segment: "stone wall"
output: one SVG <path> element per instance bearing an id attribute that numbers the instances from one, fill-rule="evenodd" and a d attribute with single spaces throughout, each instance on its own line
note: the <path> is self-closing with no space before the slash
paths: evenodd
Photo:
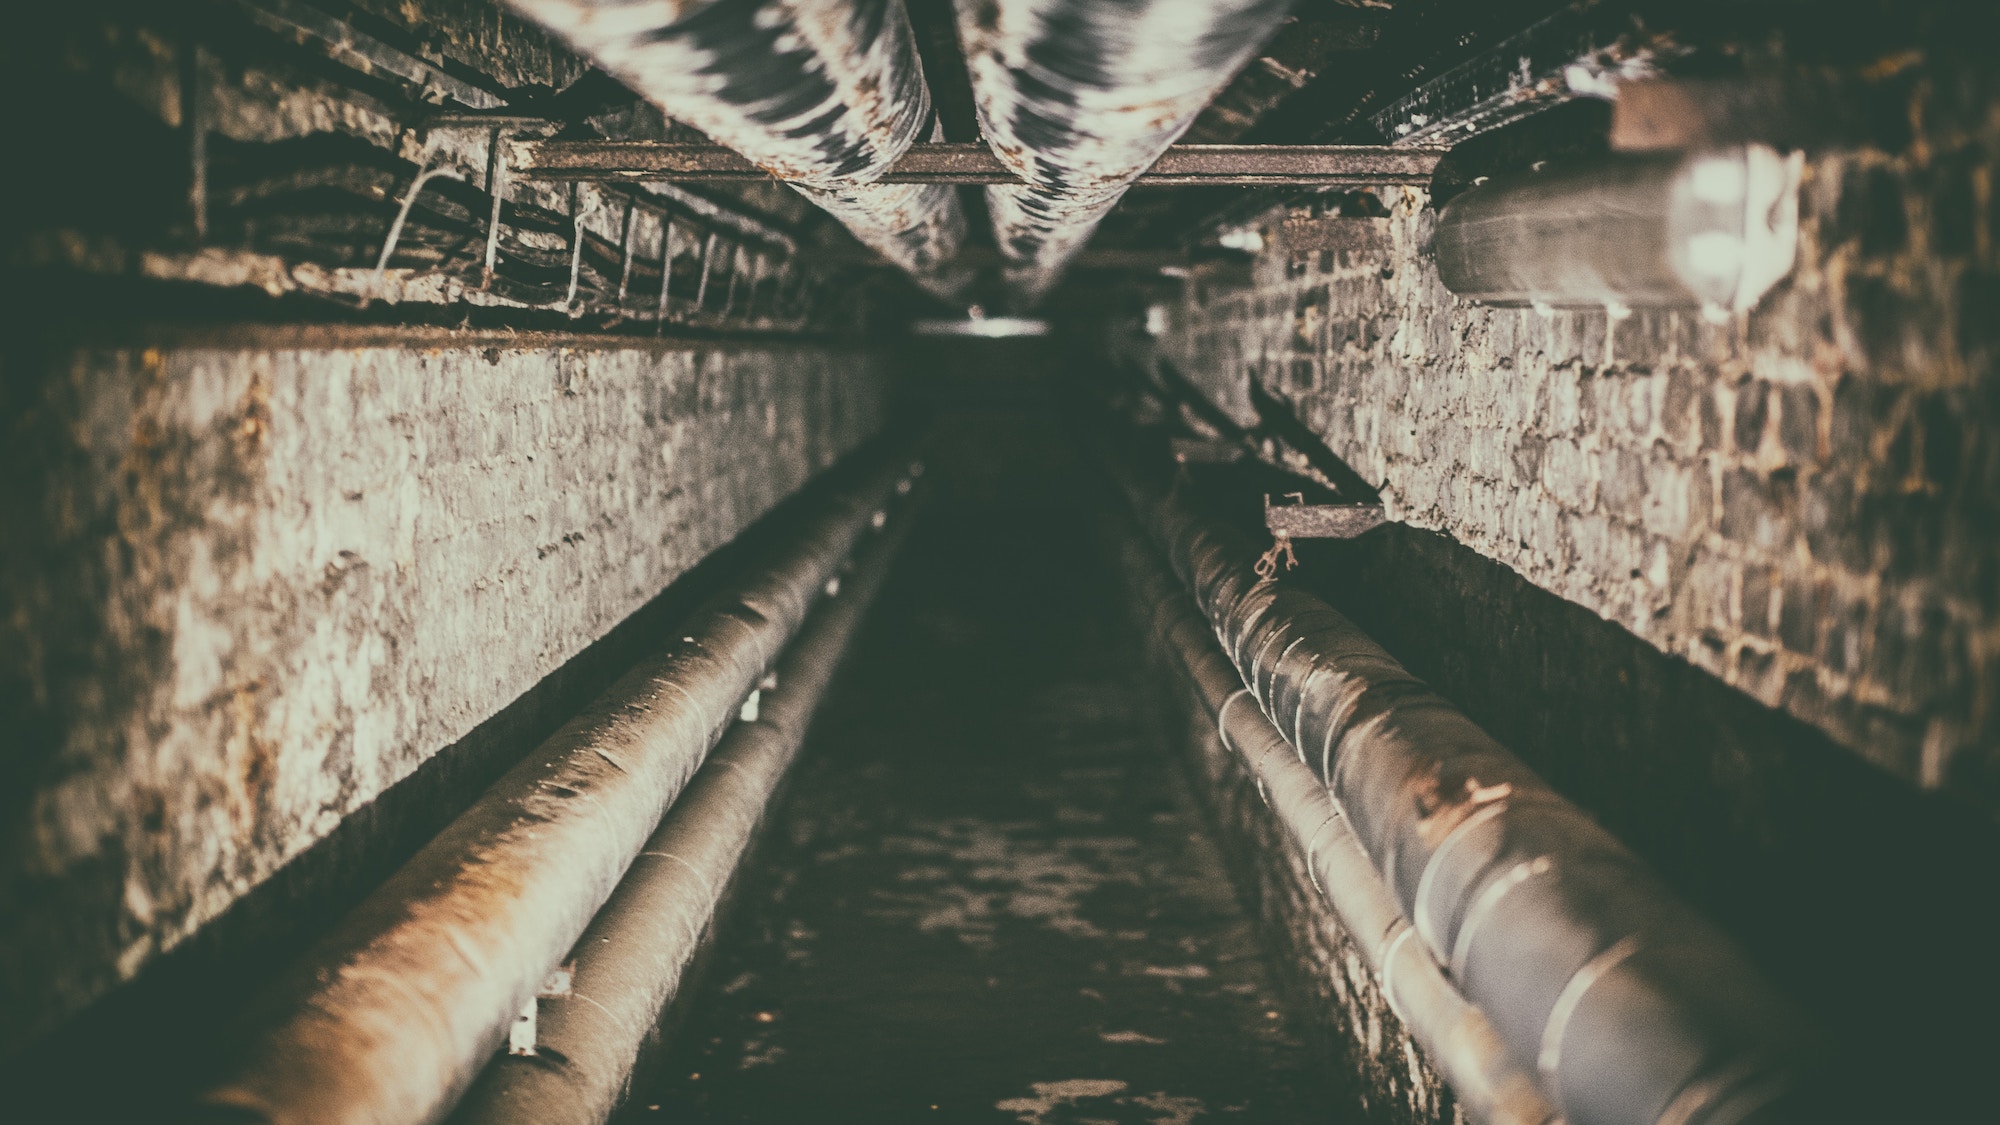
<path id="1" fill-rule="evenodd" d="M 11 1013 L 5 1041 L 28 1039 L 184 939 L 388 788 L 541 680 L 882 425 L 885 379 L 870 355 L 781 345 L 735 348 L 533 336 L 256 329 L 151 347 L 85 345 L 6 355 L 0 415 L 9 488 L 1 499 L 0 696 L 16 723 L 5 752 L 0 881 L 0 1007 Z"/>
<path id="2" fill-rule="evenodd" d="M 1420 190 L 1390 197 L 1392 250 L 1292 255 L 1274 213 L 1251 282 L 1196 278 L 1172 313 L 1159 353 L 1225 408 L 1251 421 L 1251 381 L 1292 410 L 1334 452 L 1382 489 L 1393 518 L 1444 533 L 1772 706 L 1785 709 L 1896 776 L 2000 808 L 2000 373 L 2000 204 L 1992 185 L 2000 153 L 2000 96 L 1986 75 L 1928 74 L 1909 107 L 1918 140 L 1900 154 L 1864 150 L 1816 152 L 1806 161 L 1800 255 L 1793 273 L 1742 320 L 1713 326 L 1692 312 L 1643 312 L 1614 322 L 1603 313 L 1478 308 L 1444 290 L 1426 251 L 1436 215 Z"/>

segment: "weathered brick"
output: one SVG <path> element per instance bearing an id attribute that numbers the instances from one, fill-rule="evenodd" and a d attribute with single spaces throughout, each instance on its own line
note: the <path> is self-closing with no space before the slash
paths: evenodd
<path id="1" fill-rule="evenodd" d="M 1883 761 L 1904 761 L 1927 730 L 1943 762 L 1976 735 L 1975 715 L 2000 715 L 2000 658 L 1957 659 L 1950 645 L 1914 657 L 1890 640 L 1877 601 L 1904 604 L 1927 630 L 1926 606 L 1959 623 L 1966 607 L 1980 606 L 1988 638 L 2000 606 L 2000 500 L 2000 316 L 2000 262 L 1973 260 L 2000 231 L 2000 135 L 2000 90 L 1952 91 L 1960 136 L 1931 136 L 1907 152 L 1811 154 L 1802 198 L 1802 265 L 1741 322 L 1716 326 L 1690 311 L 1642 309 L 1612 325 L 1604 314 L 1476 308 L 1446 292 L 1412 236 L 1436 221 L 1416 195 L 1392 209 L 1400 246 L 1390 278 L 1356 270 L 1329 281 L 1331 335 L 1366 342 L 1379 309 L 1393 306 L 1405 329 L 1392 343 L 1328 346 L 1319 383 L 1351 413 L 1312 422 L 1336 453 L 1378 472 L 1414 522 L 1458 535 L 1542 587 L 1577 601 Z M 1906 665 L 1953 685 L 1939 714 L 1916 722 L 1922 689 Z M 1451 464 L 1469 466 L 1479 479 L 1450 489 L 1437 477 Z M 1737 622 L 1745 585 L 1767 610 Z M 1272 328 L 1234 324 L 1227 333 L 1248 340 L 1269 338 Z M 1297 291 L 1271 289 L 1290 309 Z M 1866 746 L 1878 732 L 1891 748 Z"/>
<path id="2" fill-rule="evenodd" d="M 1732 469 L 1724 474 L 1722 482 L 1722 510 L 1720 528 L 1725 536 L 1762 551 L 1773 551 L 1785 542 L 1790 529 L 1789 515 L 1792 499 L 1792 477 L 1783 471 L 1767 475 L 1748 469 Z"/>
<path id="3" fill-rule="evenodd" d="M 1747 453 L 1756 451 L 1760 446 L 1768 415 L 1769 385 L 1761 380 L 1746 379 L 1736 387 L 1734 398 L 1733 438 L 1736 449 Z"/>
<path id="4" fill-rule="evenodd" d="M 1546 441 L 1531 433 L 1521 436 L 1511 455 L 1511 462 L 1514 469 L 1514 482 L 1524 486 L 1531 486 L 1539 480 Z"/>
<path id="5" fill-rule="evenodd" d="M 1817 472 L 1805 478 L 1802 502 L 1802 527 L 1811 557 L 1823 563 L 1839 565 L 1856 574 L 1865 573 L 1872 564 L 1872 549 L 1856 510 L 1857 503 L 1852 480 L 1843 472 Z"/>
<path id="6" fill-rule="evenodd" d="M 1939 562 L 1942 548 L 1942 529 L 1946 508 L 1944 501 L 1934 493 L 1917 490 L 1898 494 L 1873 496 L 1869 507 L 1875 514 L 1873 529 L 1876 539 L 1876 558 L 1886 576 L 1903 579 L 1916 578 L 1934 572 Z"/>
<path id="7" fill-rule="evenodd" d="M 1783 690 L 1779 663 L 1775 654 L 1746 645 L 1738 648 L 1732 678 L 1737 687 L 1766 702 L 1775 703 Z"/>
<path id="8" fill-rule="evenodd" d="M 1705 451 L 1722 451 L 1728 447 L 1725 418 L 1723 412 L 1720 386 L 1712 386 L 1699 395 L 1697 404 L 1700 429 L 1700 448 Z"/>
<path id="9" fill-rule="evenodd" d="M 1552 382 L 1547 421 L 1553 433 L 1575 433 L 1583 423 L 1584 398 L 1582 383 L 1586 376 L 1576 369 L 1558 367 Z"/>
<path id="10" fill-rule="evenodd" d="M 1929 214 L 1929 237 L 1935 252 L 1954 257 L 1969 254 L 1975 247 L 1977 212 L 1974 179 L 1984 154 L 1975 151 L 1961 150 L 1934 157 L 1923 178 L 1923 190 Z"/>
<path id="11" fill-rule="evenodd" d="M 1968 423 L 1966 405 L 1959 396 L 1948 392 L 1928 394 L 1920 401 L 1917 412 L 1922 438 L 1922 470 L 1924 478 L 1932 488 L 1940 490 L 1954 488 L 1961 478 L 1964 431 Z"/>
<path id="12" fill-rule="evenodd" d="M 1781 388 L 1779 394 L 1779 439 L 1789 459 L 1811 465 L 1819 460 L 1819 398 L 1817 388 L 1809 384 L 1791 384 Z"/>
<path id="13" fill-rule="evenodd" d="M 1856 674 L 1873 662 L 1869 645 L 1869 630 L 1873 615 L 1873 606 L 1865 600 L 1857 598 L 1838 603 L 1825 625 L 1819 653 L 1821 663 L 1836 673 Z"/>
<path id="14" fill-rule="evenodd" d="M 1663 430 L 1669 440 L 1678 443 L 1686 441 L 1689 435 L 1699 433 L 1696 398 L 1702 397 L 1705 381 L 1694 368 L 1681 364 L 1674 364 L 1667 369 L 1660 415 Z"/>
<path id="15" fill-rule="evenodd" d="M 1574 440 L 1556 439 L 1547 442 L 1544 449 L 1542 478 L 1544 487 L 1554 496 L 1574 511 L 1586 511 L 1594 507 L 1594 484 L 1590 458 Z"/>
<path id="16" fill-rule="evenodd" d="M 1954 311 L 1956 349 L 1973 379 L 1990 381 L 2000 376 L 2000 274 L 1979 270 L 1970 270 L 1958 280 L 1956 307 Z M 2000 191 L 1994 191 L 1995 206 L 2000 208 Z M 2000 223 L 1996 223 L 1996 236 L 2000 236 Z"/>
<path id="17" fill-rule="evenodd" d="M 1772 620 L 1776 597 L 1780 589 L 1773 571 L 1760 567 L 1751 567 L 1743 570 L 1741 586 L 1740 623 L 1742 628 L 1752 635 L 1769 638 L 1775 634 Z"/>
<path id="18" fill-rule="evenodd" d="M 94 620 L 96 659 L 34 670 L 58 699 L 92 701 L 48 717 L 47 732 L 65 764 L 28 815 L 64 831 L 37 834 L 34 852 L 0 884 L 0 944 L 24 951 L 33 979 L 0 981 L 0 994 L 49 998 L 48 1011 L 79 1005 L 220 914 L 337 825 L 542 680 L 884 423 L 885 374 L 874 356 L 806 348 L 606 347 L 595 340 L 571 349 L 537 345 L 343 348 L 306 344 L 77 349 L 37 373 L 50 432 L 68 452 L 35 464 L 25 494 L 62 496 L 76 518 L 46 539 L 38 566 L 0 563 L 0 588 L 21 613 L 0 623 L 0 653 L 43 651 L 62 620 Z M 50 878 L 98 906 L 53 921 L 38 912 Z"/>
<path id="19" fill-rule="evenodd" d="M 1878 448 L 1886 442 L 1886 435 L 1897 417 L 1902 413 L 1905 394 L 1901 388 L 1868 381 L 1852 375 L 1842 376 L 1834 391 L 1830 438 L 1837 460 L 1855 464 L 1879 460 Z"/>
<path id="20" fill-rule="evenodd" d="M 1826 616 L 1830 598 L 1827 585 L 1808 574 L 1793 574 L 1785 580 L 1782 590 L 1782 603 L 1777 636 L 1787 650 L 1809 657 L 1817 654 L 1822 624 Z"/>
<path id="21" fill-rule="evenodd" d="M 1625 449 L 1612 449 L 1601 455 L 1599 466 L 1600 479 L 1599 488 L 1599 503 L 1612 512 L 1623 513 L 1629 518 L 1642 518 L 1642 505 L 1647 491 L 1646 476 L 1646 460 L 1639 454 Z"/>
<path id="22" fill-rule="evenodd" d="M 1840 210 L 1835 218 L 1839 228 L 1853 233 L 1862 254 L 1870 256 L 1886 256 L 1902 248 L 1908 238 L 1908 224 L 1905 212 L 1906 189 L 1900 178 L 1885 166 L 1852 166 L 1842 186 Z"/>

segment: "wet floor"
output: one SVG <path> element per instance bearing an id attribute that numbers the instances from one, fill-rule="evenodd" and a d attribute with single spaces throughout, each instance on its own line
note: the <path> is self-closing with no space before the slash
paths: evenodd
<path id="1" fill-rule="evenodd" d="M 1145 704 L 1144 671 L 1108 573 L 1087 548 L 1093 533 L 1080 518 L 1027 510 L 966 512 L 936 505 L 915 532 L 822 711 L 768 839 L 743 884 L 721 946 L 689 1009 L 663 1082 L 634 1096 L 639 1119 L 711 1122 L 1282 1122 L 1335 1117 L 1244 913 Z"/>

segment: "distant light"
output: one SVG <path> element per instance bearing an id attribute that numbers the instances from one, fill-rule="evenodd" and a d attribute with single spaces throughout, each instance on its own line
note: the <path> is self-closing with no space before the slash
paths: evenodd
<path id="1" fill-rule="evenodd" d="M 1051 329 L 1047 321 L 1041 319 L 1001 316 L 987 316 L 962 319 L 938 319 L 913 321 L 910 327 L 911 334 L 929 336 L 963 336 L 988 338 L 1031 337 L 1047 335 Z"/>
<path id="2" fill-rule="evenodd" d="M 1254 227 L 1242 226 L 1224 229 L 1218 232 L 1216 238 L 1217 244 L 1226 249 L 1242 251 L 1255 254 L 1263 251 L 1265 244 L 1261 231 Z"/>

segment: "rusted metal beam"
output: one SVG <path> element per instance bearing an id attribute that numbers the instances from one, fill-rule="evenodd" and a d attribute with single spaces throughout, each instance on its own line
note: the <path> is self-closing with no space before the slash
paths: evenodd
<path id="1" fill-rule="evenodd" d="M 1187 145 L 1170 148 L 1134 184 L 1140 187 L 1265 185 L 1343 187 L 1422 185 L 1429 181 L 1441 153 L 1421 148 L 1376 146 Z M 513 142 L 507 160 L 513 175 L 526 179 L 701 182 L 718 183 L 768 181 L 771 174 L 726 147 L 639 141 L 576 141 L 520 140 Z M 880 183 L 959 184 L 1018 184 L 1022 182 L 983 144 L 930 143 L 914 145 L 883 174 Z"/>

